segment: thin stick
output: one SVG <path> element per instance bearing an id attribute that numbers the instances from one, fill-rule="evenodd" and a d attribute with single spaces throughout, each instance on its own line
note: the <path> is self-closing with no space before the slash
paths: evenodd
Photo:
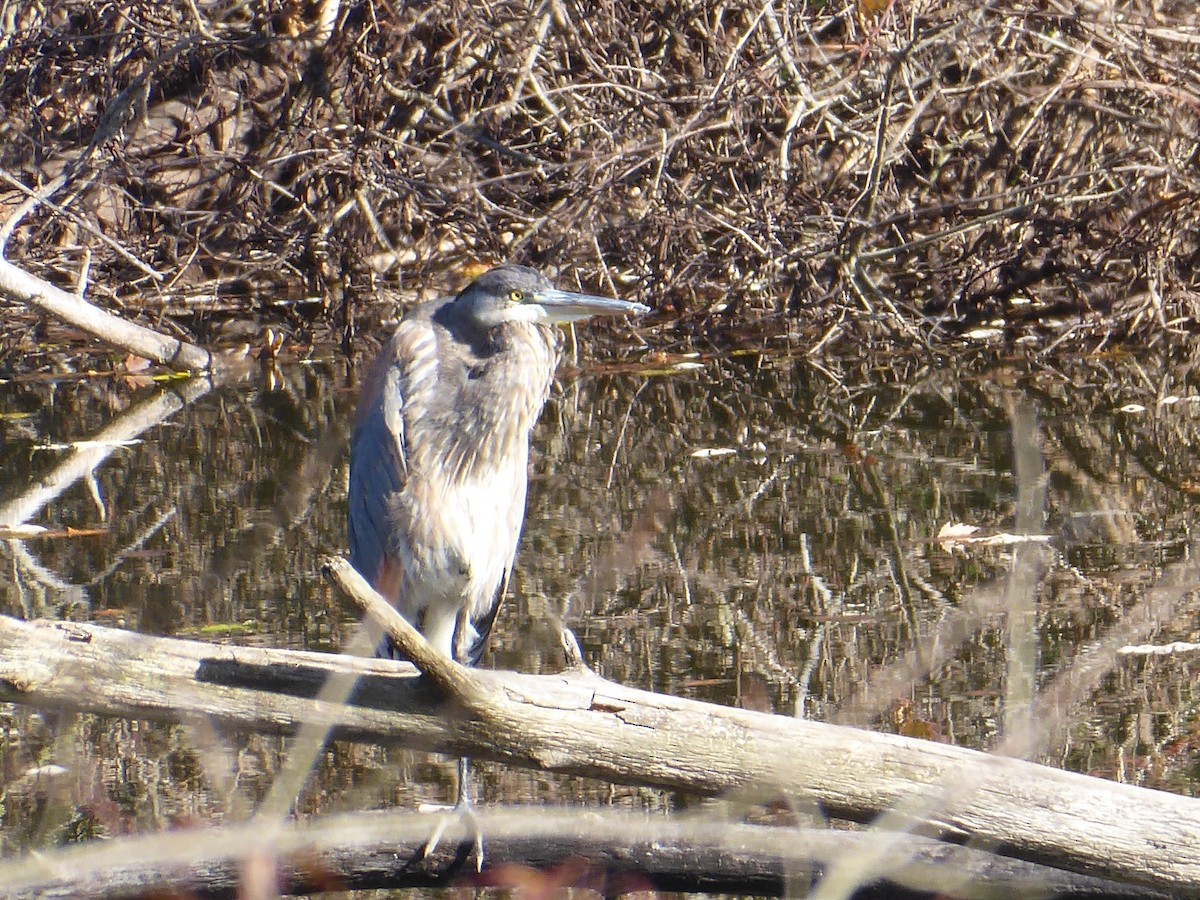
<path id="1" fill-rule="evenodd" d="M 348 599 L 381 628 L 402 656 L 413 663 L 420 672 L 440 688 L 467 707 L 475 709 L 481 706 L 486 710 L 485 697 L 490 694 L 474 676 L 471 670 L 439 652 L 354 569 L 347 560 L 341 557 L 327 557 L 321 571 Z"/>

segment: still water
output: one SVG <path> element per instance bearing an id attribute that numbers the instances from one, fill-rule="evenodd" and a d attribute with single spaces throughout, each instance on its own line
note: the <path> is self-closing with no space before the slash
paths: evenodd
<path id="1" fill-rule="evenodd" d="M 536 433 L 527 517 L 514 578 L 483 665 L 538 672 L 559 668 L 558 623 L 572 627 L 592 668 L 617 681 L 677 695 L 993 748 L 1002 739 L 1011 637 L 1003 612 L 1014 544 L 948 544 L 937 537 L 950 522 L 977 526 L 982 536 L 1014 532 L 1017 500 L 1012 423 L 1020 410 L 1032 421 L 1040 474 L 1030 486 L 1046 511 L 1036 561 L 1038 583 L 1030 626 L 1036 690 L 1052 690 L 1078 659 L 1099 647 L 1106 660 L 1082 686 L 1059 696 L 1034 757 L 1070 769 L 1196 794 L 1190 747 L 1197 738 L 1192 654 L 1116 656 L 1115 646 L 1195 639 L 1198 605 L 1184 595 L 1144 616 L 1148 589 L 1189 554 L 1199 415 L 1192 370 L 1142 359 L 1077 360 L 1065 371 L 1029 363 L 942 367 L 907 360 L 851 372 L 780 354 L 644 359 L 631 352 L 566 366 Z M 45 526 L 49 536 L 0 542 L 0 608 L 7 615 L 91 620 L 147 633 L 335 651 L 355 620 L 317 574 L 323 555 L 344 552 L 348 437 L 355 393 L 353 368 L 332 352 L 218 389 L 184 383 L 135 385 L 109 378 L 18 380 L 0 386 L 0 517 Z M 5 793 L 0 836 L 7 854 L 85 834 L 139 831 L 246 818 L 269 786 L 287 748 L 278 738 L 217 739 L 203 729 L 49 714 L 5 705 L 0 750 Z M 324 757 L 299 806 L 311 813 L 449 800 L 455 782 L 452 762 L 424 754 L 337 743 Z M 480 763 L 476 788 L 482 803 L 569 802 L 656 809 L 686 806 L 688 798 Z M 69 770 L 52 791 L 25 789 L 22 773 L 51 763 Z M 91 474 L 51 491 L 30 494 L 43 480 L 99 460 Z"/>

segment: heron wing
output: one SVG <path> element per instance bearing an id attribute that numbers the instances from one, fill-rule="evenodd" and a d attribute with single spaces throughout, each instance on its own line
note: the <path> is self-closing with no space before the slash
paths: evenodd
<path id="1" fill-rule="evenodd" d="M 369 582 L 394 602 L 394 586 L 389 583 L 399 575 L 388 571 L 393 562 L 387 550 L 395 541 L 389 509 L 391 498 L 404 489 L 408 479 L 409 448 L 405 430 L 405 410 L 408 405 L 419 401 L 421 392 L 436 380 L 436 338 L 432 325 L 426 316 L 411 316 L 403 320 L 375 363 L 364 384 L 351 445 L 348 526 L 351 563 Z"/>

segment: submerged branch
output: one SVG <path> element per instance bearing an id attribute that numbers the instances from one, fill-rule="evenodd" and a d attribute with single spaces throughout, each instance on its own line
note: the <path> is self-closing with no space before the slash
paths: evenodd
<path id="1" fill-rule="evenodd" d="M 489 867 L 482 875 L 462 872 L 459 846 L 472 838 L 461 820 L 450 823 L 437 851 L 424 853 L 433 822 L 428 815 L 402 811 L 348 814 L 287 828 L 266 838 L 253 824 L 125 838 L 86 844 L 0 868 L 8 899 L 66 896 L 83 900 L 160 896 L 164 893 L 221 897 L 237 895 L 251 866 L 285 894 L 378 888 L 469 886 L 519 887 L 533 883 L 556 892 L 575 887 L 601 889 L 606 896 L 641 890 L 698 891 L 780 896 L 816 882 L 834 862 L 877 854 L 879 838 L 869 833 L 766 827 L 731 822 L 642 816 L 623 812 L 508 808 L 479 810 L 476 821 L 487 842 Z M 852 896 L 902 891 L 906 897 L 1024 896 L 1151 900 L 1164 894 L 908 835 L 888 849 L 883 872 L 866 872 Z"/>

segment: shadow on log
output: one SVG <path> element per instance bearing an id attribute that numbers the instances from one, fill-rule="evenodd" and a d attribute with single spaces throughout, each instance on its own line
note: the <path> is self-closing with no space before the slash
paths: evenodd
<path id="1" fill-rule="evenodd" d="M 29 623 L 0 617 L 0 699 L 130 718 L 202 722 L 228 729 L 290 734 L 314 725 L 327 726 L 332 737 L 412 747 L 709 796 L 812 803 L 836 816 L 865 822 L 888 810 L 890 827 L 998 849 L 1007 855 L 1119 881 L 1200 897 L 1200 801 L 935 743 L 718 706 L 626 688 L 584 671 L 539 676 L 487 671 L 472 672 L 478 695 L 493 698 L 485 715 L 469 712 L 438 688 L 422 686 L 412 667 L 387 661 L 156 638 L 79 623 Z M 332 704 L 311 697 L 318 682 L 334 673 L 366 679 L 352 704 Z"/>

